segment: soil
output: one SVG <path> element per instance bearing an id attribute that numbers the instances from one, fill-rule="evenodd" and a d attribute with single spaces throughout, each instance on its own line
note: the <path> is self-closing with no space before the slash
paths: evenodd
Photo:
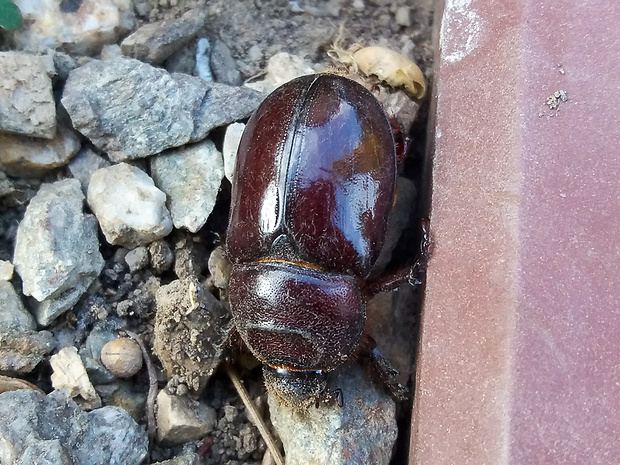
<path id="1" fill-rule="evenodd" d="M 263 71 L 267 60 L 276 53 L 284 51 L 306 58 L 320 69 L 330 64 L 327 52 L 344 27 L 345 44 L 361 43 L 386 46 L 402 53 L 419 65 L 430 83 L 432 76 L 433 47 L 432 42 L 433 0 L 301 0 L 294 2 L 283 0 L 145 0 L 136 0 L 139 24 L 178 17 L 192 8 L 204 9 L 207 19 L 203 37 L 222 40 L 230 49 L 245 80 Z M 103 244 L 106 263 L 97 292 L 84 300 L 71 312 L 60 318 L 50 329 L 61 339 L 71 340 L 78 346 L 93 328 L 113 330 L 130 328 L 140 334 L 152 351 L 155 320 L 155 289 L 171 281 L 190 269 L 199 276 L 208 278 L 207 257 L 225 235 L 230 195 L 230 185 L 224 185 L 211 219 L 199 234 L 193 235 L 177 231 L 164 240 L 176 256 L 175 269 L 160 272 L 152 267 L 130 273 L 123 259 L 123 250 Z M 151 462 L 164 460 L 186 452 L 198 452 L 205 464 L 259 464 L 263 458 L 265 446 L 257 431 L 245 414 L 245 410 L 227 377 L 219 370 L 211 379 L 202 394 L 217 411 L 218 421 L 215 431 L 203 442 L 171 448 L 156 446 L 151 455 Z M 23 215 L 27 202 L 35 193 L 40 181 L 16 180 L 19 196 L 10 204 L 0 205 L 0 259 L 11 259 L 16 228 Z M 411 154 L 404 167 L 404 174 L 420 185 L 425 147 L 426 113 L 424 104 L 412 132 Z M 253 398 L 266 412 L 266 395 L 258 363 L 245 355 L 236 359 L 237 368 Z M 398 258 L 390 265 L 394 267 L 413 262 L 419 241 L 419 230 L 414 219 L 404 234 L 394 255 Z M 393 463 L 406 463 L 410 407 L 402 406 L 399 424 L 402 430 Z M 49 368 L 43 365 L 28 378 L 49 393 Z M 144 371 L 134 379 L 142 386 L 135 390 L 148 391 L 148 380 Z M 193 45 L 186 51 L 188 63 L 193 63 Z M 216 131 L 212 136 L 221 149 L 221 134 Z M 415 315 L 411 318 L 409 335 L 415 328 Z M 420 209 L 413 217 L 420 218 Z"/>

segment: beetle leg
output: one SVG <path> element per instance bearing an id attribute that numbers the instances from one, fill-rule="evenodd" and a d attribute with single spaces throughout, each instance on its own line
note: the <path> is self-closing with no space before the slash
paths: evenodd
<path id="1" fill-rule="evenodd" d="M 409 397 L 409 392 L 407 388 L 401 384 L 397 380 L 399 373 L 393 366 L 390 361 L 386 358 L 376 346 L 376 342 L 366 331 L 363 335 L 356 353 L 355 357 L 371 370 L 373 377 L 378 378 L 386 388 L 395 401 L 400 402 L 407 400 Z"/>
<path id="2" fill-rule="evenodd" d="M 375 372 L 381 380 L 393 398 L 399 402 L 406 401 L 409 397 L 408 389 L 397 381 L 398 372 L 384 355 L 376 348 L 370 353 L 371 364 Z"/>
<path id="3" fill-rule="evenodd" d="M 407 155 L 410 143 L 410 139 L 404 132 L 402 126 L 396 117 L 392 116 L 388 116 L 394 140 L 394 144 L 396 152 L 397 165 L 400 166 L 402 165 Z"/>
<path id="4" fill-rule="evenodd" d="M 332 391 L 328 388 L 326 388 L 321 395 L 315 399 L 315 407 L 318 409 L 321 403 L 331 405 L 335 402 L 341 409 L 344 404 L 343 391 L 339 388 L 337 388 Z"/>
<path id="5" fill-rule="evenodd" d="M 430 238 L 429 219 L 423 219 L 421 223 L 422 236 L 418 258 L 414 264 L 410 267 L 398 270 L 396 272 L 382 276 L 370 282 L 365 286 L 364 291 L 371 296 L 380 292 L 393 291 L 403 284 L 408 283 L 413 286 L 421 285 L 424 282 L 423 277 L 426 270 L 426 266 L 431 254 L 432 243 Z"/>

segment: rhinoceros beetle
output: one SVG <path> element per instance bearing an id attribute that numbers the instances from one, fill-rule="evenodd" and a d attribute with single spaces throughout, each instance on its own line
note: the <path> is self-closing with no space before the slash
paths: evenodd
<path id="1" fill-rule="evenodd" d="M 388 218 L 394 202 L 398 154 L 391 123 L 373 94 L 361 85 L 345 77 L 329 74 L 302 76 L 284 84 L 267 97 L 248 121 L 238 149 L 232 192 L 232 203 L 226 240 L 227 253 L 233 264 L 229 287 L 229 300 L 236 329 L 249 349 L 262 362 L 266 386 L 291 405 L 303 406 L 329 395 L 326 389 L 326 373 L 345 363 L 356 351 L 362 339 L 366 317 L 365 303 L 373 286 L 368 286 L 367 279 L 382 249 Z"/>

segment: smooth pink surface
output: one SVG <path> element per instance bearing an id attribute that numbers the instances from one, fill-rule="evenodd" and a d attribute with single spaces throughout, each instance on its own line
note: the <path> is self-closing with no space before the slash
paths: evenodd
<path id="1" fill-rule="evenodd" d="M 433 193 L 431 223 L 435 245 L 429 269 L 418 364 L 417 388 L 412 433 L 411 464 L 620 464 L 620 106 L 620 2 L 603 0 L 569 1 L 448 0 L 442 20 L 435 80 Z M 544 104 L 548 96 L 563 89 L 570 98 L 553 111 Z"/>

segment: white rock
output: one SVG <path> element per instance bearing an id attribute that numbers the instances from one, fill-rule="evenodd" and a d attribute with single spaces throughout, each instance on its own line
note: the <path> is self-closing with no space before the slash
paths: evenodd
<path id="1" fill-rule="evenodd" d="M 354 0 L 352 4 L 352 6 L 355 10 L 362 11 L 365 9 L 365 5 L 363 1 L 364 0 Z"/>
<path id="2" fill-rule="evenodd" d="M 161 239 L 170 233 L 172 229 L 172 223 L 170 215 L 165 205 L 166 195 L 155 186 L 152 179 L 143 171 L 131 165 L 124 163 L 115 165 L 97 170 L 91 178 L 87 193 L 88 203 L 98 220 L 107 241 L 111 244 L 133 248 L 139 245 L 145 245 L 155 240 Z"/>
<path id="3" fill-rule="evenodd" d="M 199 402 L 193 400 L 186 396 L 183 397 L 171 395 L 162 389 L 157 396 L 157 411 L 158 441 L 166 445 L 175 445 L 200 439 L 213 430 L 216 422 L 216 413 L 214 409 Z"/>
<path id="4" fill-rule="evenodd" d="M 50 362 L 53 372 L 51 376 L 52 386 L 56 389 L 65 389 L 71 397 L 75 397 L 79 396 L 83 399 L 76 399 L 77 403 L 86 410 L 91 410 L 101 406 L 101 400 L 89 379 L 88 375 L 76 348 L 70 346 L 62 349 L 50 358 Z"/>
<path id="5" fill-rule="evenodd" d="M 29 27 L 23 27 L 13 32 L 13 39 L 18 48 L 30 51 L 37 51 L 47 48 L 55 49 L 61 47 L 69 53 L 81 55 L 90 55 L 98 53 L 103 45 L 115 43 L 120 37 L 133 28 L 135 20 L 132 0 L 85 0 L 75 3 L 78 7 L 76 11 L 62 12 L 61 7 L 66 3 L 56 0 L 15 0 L 14 3 L 19 7 L 25 23 Z"/>
<path id="6" fill-rule="evenodd" d="M 8 281 L 12 279 L 14 270 L 14 266 L 13 265 L 10 261 L 0 260 L 0 280 L 4 281 Z"/>
<path id="7" fill-rule="evenodd" d="M 269 93 L 281 85 L 297 77 L 315 73 L 315 70 L 312 68 L 311 63 L 298 56 L 284 52 L 280 52 L 270 58 L 267 65 L 266 72 L 266 76 L 263 80 L 244 84 L 248 87 L 264 93 Z"/>
<path id="8" fill-rule="evenodd" d="M 151 158 L 151 173 L 155 183 L 168 197 L 168 205 L 175 228 L 184 228 L 195 234 L 206 222 L 214 206 L 224 174 L 224 164 L 222 155 L 211 141 L 207 139 L 201 142 L 175 149 L 171 149 Z"/>
<path id="9" fill-rule="evenodd" d="M 52 90 L 51 76 L 55 73 L 53 60 L 51 55 L 37 56 L 21 52 L 0 52 L 0 130 L 23 135 L 52 139 L 56 133 L 56 110 Z"/>
<path id="10" fill-rule="evenodd" d="M 226 178 L 232 183 L 236 161 L 237 152 L 243 132 L 245 128 L 245 124 L 241 123 L 233 123 L 227 127 L 224 138 L 223 147 L 224 169 Z"/>

